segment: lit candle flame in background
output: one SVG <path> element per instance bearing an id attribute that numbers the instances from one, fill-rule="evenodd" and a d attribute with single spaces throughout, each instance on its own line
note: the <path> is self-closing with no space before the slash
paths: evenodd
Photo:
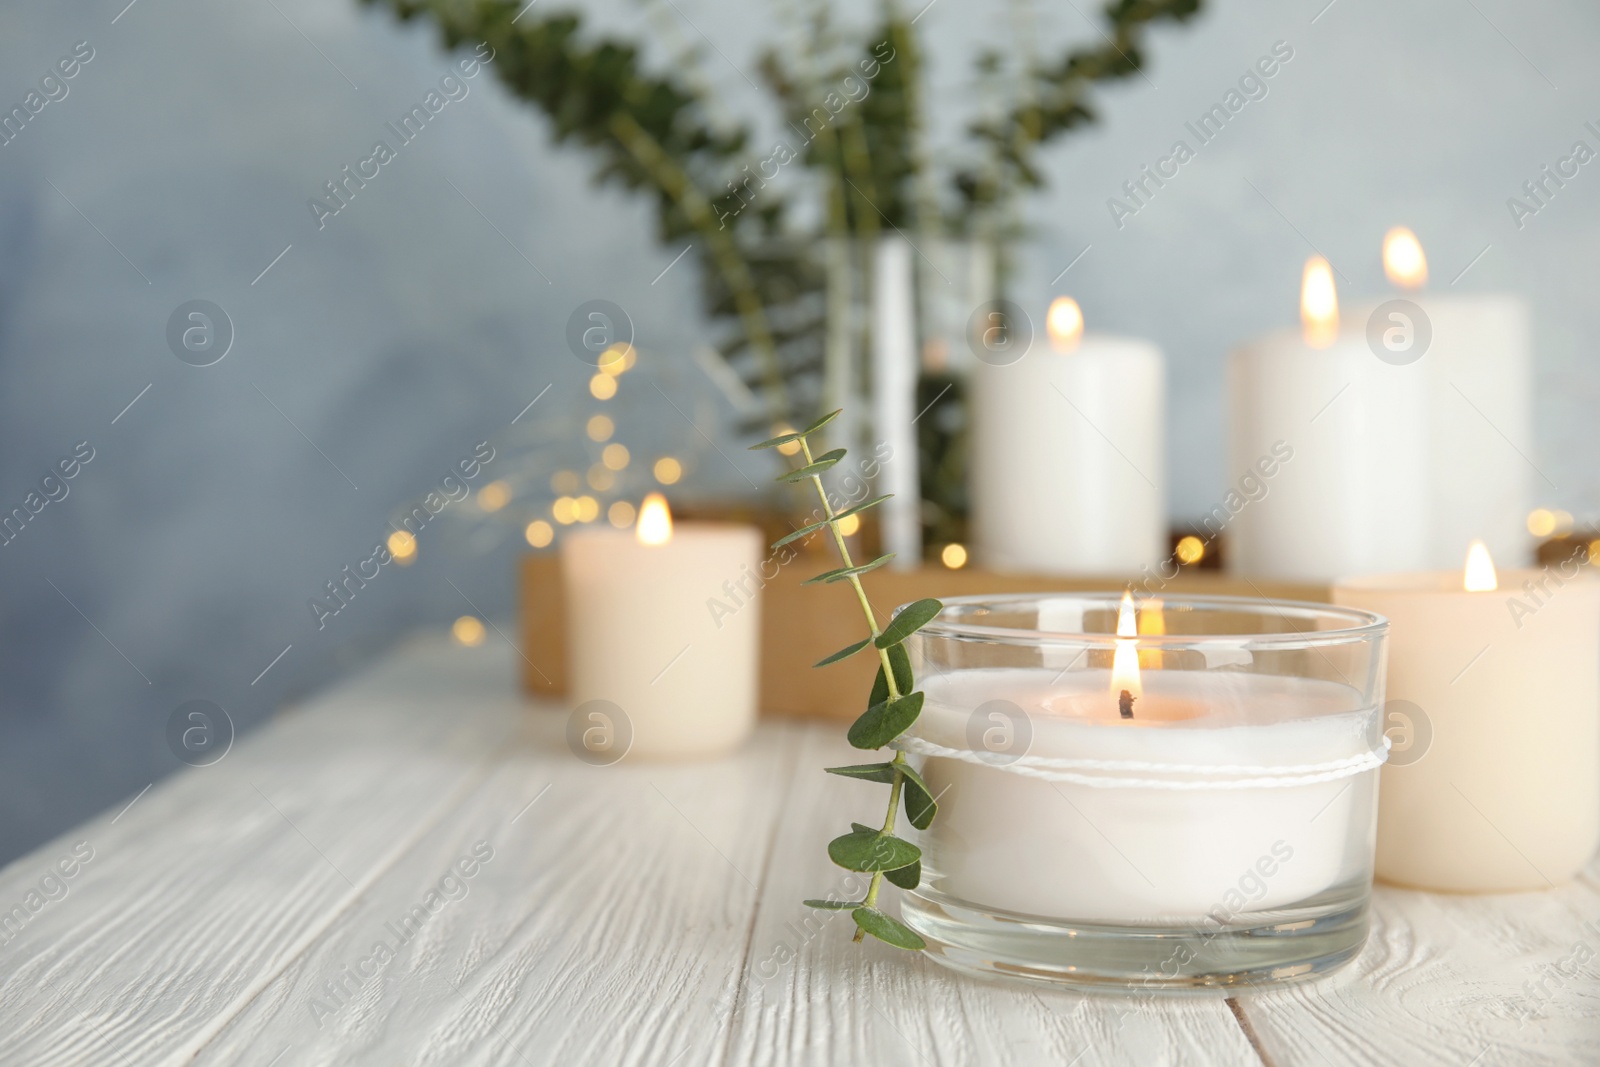
<path id="1" fill-rule="evenodd" d="M 1303 272 L 1301 302 L 1301 315 L 1305 342 L 1312 348 L 1324 349 L 1332 345 L 1338 334 L 1339 318 L 1335 284 L 1330 264 L 1321 255 L 1314 255 L 1307 260 Z"/>
<path id="2" fill-rule="evenodd" d="M 1418 289 L 1428 281 L 1428 270 L 1426 260 L 1419 241 L 1411 230 L 1405 227 L 1394 227 L 1387 232 L 1383 241 L 1382 258 L 1386 275 L 1391 282 L 1405 289 Z"/>
<path id="3" fill-rule="evenodd" d="M 1136 699 L 1142 695 L 1137 639 L 1138 632 L 1137 615 L 1131 591 L 1125 591 L 1119 608 L 1116 631 L 1119 639 L 1115 641 L 1111 683 L 1111 692 L 1118 694 L 1125 690 Z M 1126 641 L 1119 638 L 1131 638 Z"/>
<path id="4" fill-rule="evenodd" d="M 1078 347 L 1083 335 L 1084 322 L 1081 310 L 1077 302 L 1069 297 L 1062 296 L 1054 299 L 1049 306 L 1046 323 L 1048 336 L 1053 349 L 1062 354 L 1070 353 Z"/>
<path id="5" fill-rule="evenodd" d="M 639 543 L 645 545 L 660 545 L 668 543 L 672 537 L 672 520 L 667 502 L 662 494 L 653 492 L 646 496 L 639 510 L 636 526 L 636 536 Z"/>
<path id="6" fill-rule="evenodd" d="M 1487 547 L 1482 540 L 1474 540 L 1469 547 L 1463 578 L 1463 589 L 1469 592 L 1483 592 L 1494 591 L 1498 588 L 1497 575 Z"/>

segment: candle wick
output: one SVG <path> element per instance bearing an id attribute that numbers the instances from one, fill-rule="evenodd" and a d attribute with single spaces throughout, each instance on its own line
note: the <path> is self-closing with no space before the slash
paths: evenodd
<path id="1" fill-rule="evenodd" d="M 1118 704 L 1121 718 L 1126 719 L 1133 719 L 1133 704 L 1135 699 L 1129 690 L 1123 689 L 1120 693 Z"/>

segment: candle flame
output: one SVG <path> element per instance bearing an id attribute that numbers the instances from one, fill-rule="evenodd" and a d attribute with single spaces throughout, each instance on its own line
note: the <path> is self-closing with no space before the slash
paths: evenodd
<path id="1" fill-rule="evenodd" d="M 670 542 L 673 533 L 671 514 L 666 500 L 662 494 L 653 492 L 647 495 L 642 503 L 636 523 L 636 536 L 639 543 L 645 545 L 661 545 Z"/>
<path id="2" fill-rule="evenodd" d="M 1470 592 L 1482 592 L 1495 591 L 1498 587 L 1496 571 L 1486 545 L 1480 540 L 1474 540 L 1470 545 L 1464 570 L 1463 583 L 1464 590 Z"/>
<path id="3" fill-rule="evenodd" d="M 1305 342 L 1312 348 L 1325 349 L 1332 345 L 1338 334 L 1339 318 L 1335 284 L 1330 264 L 1321 255 L 1314 255 L 1307 260 L 1303 272 L 1301 302 L 1301 315 Z"/>
<path id="4" fill-rule="evenodd" d="M 1388 231 L 1383 241 L 1382 258 L 1386 275 L 1391 282 L 1405 289 L 1417 289 L 1426 283 L 1428 276 L 1427 263 L 1419 241 L 1411 230 L 1405 227 L 1395 227 Z"/>
<path id="5" fill-rule="evenodd" d="M 1058 353 L 1069 353 L 1076 349 L 1081 341 L 1084 328 L 1084 320 L 1078 303 L 1070 297 L 1061 296 L 1054 299 L 1049 307 L 1046 320 L 1047 330 L 1052 347 Z"/>
<path id="6" fill-rule="evenodd" d="M 1130 590 L 1125 592 L 1119 608 L 1116 631 L 1119 639 L 1115 643 L 1110 691 L 1117 694 L 1126 691 L 1136 699 L 1142 695 L 1137 640 L 1138 630 L 1136 610 Z"/>

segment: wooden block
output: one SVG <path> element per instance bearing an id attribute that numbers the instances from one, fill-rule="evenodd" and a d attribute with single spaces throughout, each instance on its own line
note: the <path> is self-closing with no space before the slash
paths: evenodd
<path id="1" fill-rule="evenodd" d="M 762 713 L 853 720 L 864 708 L 878 660 L 864 653 L 820 670 L 811 665 L 866 634 L 865 621 L 857 601 L 846 586 L 801 586 L 801 580 L 830 566 L 825 557 L 807 553 L 797 557 L 763 588 L 760 693 Z M 1126 583 L 1121 579 L 1070 578 L 926 567 L 912 571 L 877 570 L 863 577 L 863 584 L 882 625 L 896 606 L 921 598 L 1038 592 L 1117 591 Z M 539 695 L 562 695 L 566 689 L 564 610 L 558 556 L 550 553 L 526 556 L 521 567 L 522 633 L 526 658 L 538 666 L 522 665 L 524 688 Z M 1213 573 L 1182 573 L 1164 587 L 1169 592 L 1196 595 L 1230 595 L 1325 602 L 1330 599 L 1327 587 L 1247 581 Z M 707 596 L 720 595 L 720 590 L 707 590 Z"/>

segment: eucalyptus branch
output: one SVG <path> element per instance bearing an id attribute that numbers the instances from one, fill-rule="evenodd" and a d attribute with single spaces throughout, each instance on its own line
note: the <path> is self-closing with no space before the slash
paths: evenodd
<path id="1" fill-rule="evenodd" d="M 844 518 L 863 512 L 889 498 L 884 495 L 836 513 L 820 477 L 847 455 L 844 448 L 814 456 L 808 439 L 841 413 L 837 409 L 801 431 L 786 433 L 751 447 L 761 449 L 798 444 L 804 463 L 778 478 L 782 482 L 810 481 L 818 496 L 824 518 L 791 532 L 773 545 L 775 549 L 827 529 L 843 566 L 806 580 L 806 584 L 849 582 L 863 611 L 870 635 L 821 660 L 818 667 L 845 660 L 872 645 L 880 663 L 866 711 L 851 726 L 847 736 L 854 748 L 882 749 L 906 732 L 920 715 L 925 694 L 915 691 L 910 660 L 903 641 L 937 616 L 943 605 L 929 598 L 906 606 L 881 630 L 860 577 L 890 561 L 892 553 L 859 565 L 854 562 L 840 524 Z M 927 829 L 937 813 L 937 804 L 920 775 L 897 748 L 891 761 L 826 769 L 831 773 L 890 785 L 888 808 L 880 829 L 853 823 L 852 832 L 834 839 L 828 847 L 830 857 L 839 867 L 871 874 L 868 890 L 860 901 L 806 900 L 808 907 L 851 911 L 856 927 L 855 942 L 867 934 L 897 947 L 919 951 L 926 946 L 921 936 L 876 907 L 884 878 L 905 889 L 915 889 L 921 882 L 921 852 L 917 846 L 894 835 L 899 807 L 904 802 L 907 818 L 916 829 Z"/>
<path id="2" fill-rule="evenodd" d="M 783 375 L 762 299 L 756 290 L 749 268 L 726 230 L 717 225 L 710 202 L 687 175 L 631 116 L 619 111 L 611 116 L 610 126 L 618 141 L 640 165 L 650 173 L 658 188 L 673 200 L 706 242 L 713 260 L 728 286 L 750 342 L 762 360 L 770 413 L 777 418 L 787 407 Z"/>

